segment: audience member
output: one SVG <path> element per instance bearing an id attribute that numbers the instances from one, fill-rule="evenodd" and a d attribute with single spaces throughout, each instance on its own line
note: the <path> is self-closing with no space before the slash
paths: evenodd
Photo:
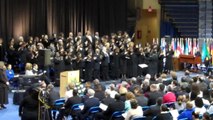
<path id="1" fill-rule="evenodd" d="M 186 109 L 178 116 L 178 120 L 185 118 L 187 118 L 189 120 L 193 120 L 192 115 L 193 110 L 194 112 L 193 105 L 189 102 L 187 102 L 186 105 Z"/>
<path id="2" fill-rule="evenodd" d="M 125 106 L 124 102 L 120 100 L 120 96 L 121 95 L 117 94 L 115 96 L 115 102 L 112 103 L 108 105 L 107 110 L 97 114 L 96 113 L 95 120 L 104 120 L 102 119 L 106 120 L 109 120 L 113 113 L 117 111 L 123 111 L 125 107 Z"/>
<path id="3" fill-rule="evenodd" d="M 173 118 L 170 112 L 169 111 L 168 107 L 165 105 L 161 105 L 160 110 L 161 111 L 160 114 L 157 115 L 155 119 L 156 120 L 173 120 Z"/>
<path id="4" fill-rule="evenodd" d="M 149 117 L 151 119 L 157 115 L 160 114 L 160 107 L 162 104 L 162 97 L 160 97 L 156 99 L 156 104 L 155 105 L 151 105 L 149 109 L 145 111 L 144 112 L 144 116 L 147 116 L 147 120 Z"/>
<path id="5" fill-rule="evenodd" d="M 136 99 L 132 99 L 130 100 L 131 108 L 131 109 L 127 111 L 127 116 L 126 114 L 125 120 L 130 120 L 130 119 L 135 117 L 138 116 L 143 116 L 143 114 L 142 107 L 138 105 L 137 100 Z"/>

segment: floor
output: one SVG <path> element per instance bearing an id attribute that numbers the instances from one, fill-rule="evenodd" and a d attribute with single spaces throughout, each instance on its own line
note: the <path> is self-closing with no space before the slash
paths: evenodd
<path id="1" fill-rule="evenodd" d="M 6 105 L 7 109 L 0 110 L 0 120 L 20 120 L 20 117 L 18 115 L 18 107 L 19 107 L 18 105 L 14 105 L 13 102 L 13 93 L 9 93 L 9 104 Z M 183 75 L 184 77 L 184 72 L 177 72 L 178 80 L 180 80 Z M 109 81 L 103 82 L 103 84 L 108 85 L 111 83 L 115 82 L 119 82 L 118 81 L 114 81 L 113 80 Z M 197 73 L 192 73 L 191 76 L 192 76 L 201 75 Z"/>

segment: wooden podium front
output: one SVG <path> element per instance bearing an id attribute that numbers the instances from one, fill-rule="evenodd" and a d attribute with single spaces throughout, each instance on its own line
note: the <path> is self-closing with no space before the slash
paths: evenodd
<path id="1" fill-rule="evenodd" d="M 80 74 L 79 70 L 75 70 L 77 71 L 65 71 L 60 73 L 60 95 L 61 99 L 63 97 L 65 97 L 66 87 L 67 87 L 69 83 L 73 82 L 74 83 L 79 83 L 80 75 Z"/>
<path id="2" fill-rule="evenodd" d="M 179 71 L 180 69 L 180 65 L 179 58 L 175 57 L 173 57 L 173 70 L 175 71 Z"/>

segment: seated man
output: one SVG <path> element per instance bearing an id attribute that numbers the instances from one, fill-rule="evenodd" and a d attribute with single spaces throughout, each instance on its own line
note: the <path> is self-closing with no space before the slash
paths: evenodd
<path id="1" fill-rule="evenodd" d="M 77 115 L 77 111 L 71 111 L 71 107 L 76 104 L 80 104 L 82 102 L 82 98 L 78 96 L 78 90 L 73 90 L 73 96 L 69 98 L 68 99 L 65 104 L 64 107 L 64 109 L 61 109 L 59 115 L 58 114 L 58 119 L 60 120 L 64 117 L 62 116 L 68 116 L 71 112 L 72 117 L 74 118 L 75 115 Z"/>
<path id="2" fill-rule="evenodd" d="M 124 102 L 120 100 L 120 95 L 118 94 L 115 95 L 115 100 L 117 101 L 114 102 L 109 104 L 107 110 L 103 112 L 96 114 L 95 119 L 96 120 L 100 120 L 104 119 L 105 120 L 109 120 L 112 115 L 115 111 L 123 111 L 125 107 L 125 106 Z"/>
<path id="3" fill-rule="evenodd" d="M 92 107 L 99 106 L 100 102 L 98 98 L 94 97 L 95 91 L 92 89 L 88 89 L 87 94 L 89 97 L 89 98 L 84 101 L 86 102 L 83 102 L 84 106 L 84 107 L 80 114 L 79 113 L 79 118 L 83 119 L 88 116 L 89 109 Z"/>
<path id="4" fill-rule="evenodd" d="M 178 116 L 178 120 L 180 119 L 187 118 L 188 120 L 192 120 L 193 119 L 192 116 L 192 112 L 194 111 L 192 103 L 188 102 L 187 102 L 186 106 L 186 110 L 185 110 Z"/>

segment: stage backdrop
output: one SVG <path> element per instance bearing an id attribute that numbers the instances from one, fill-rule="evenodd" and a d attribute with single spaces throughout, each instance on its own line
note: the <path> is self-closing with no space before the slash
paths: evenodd
<path id="1" fill-rule="evenodd" d="M 85 31 L 89 30 L 92 32 L 99 31 L 101 35 L 106 34 L 120 30 L 125 30 L 126 26 L 127 6 L 127 0 L 0 0 L 0 35 L 5 41 L 13 37 L 16 38 L 21 35 L 25 37 L 30 36 L 39 36 L 45 33 L 52 36 L 52 33 L 57 33 L 64 32 L 65 36 L 71 31 L 76 35 L 77 32 L 85 33 Z"/>

